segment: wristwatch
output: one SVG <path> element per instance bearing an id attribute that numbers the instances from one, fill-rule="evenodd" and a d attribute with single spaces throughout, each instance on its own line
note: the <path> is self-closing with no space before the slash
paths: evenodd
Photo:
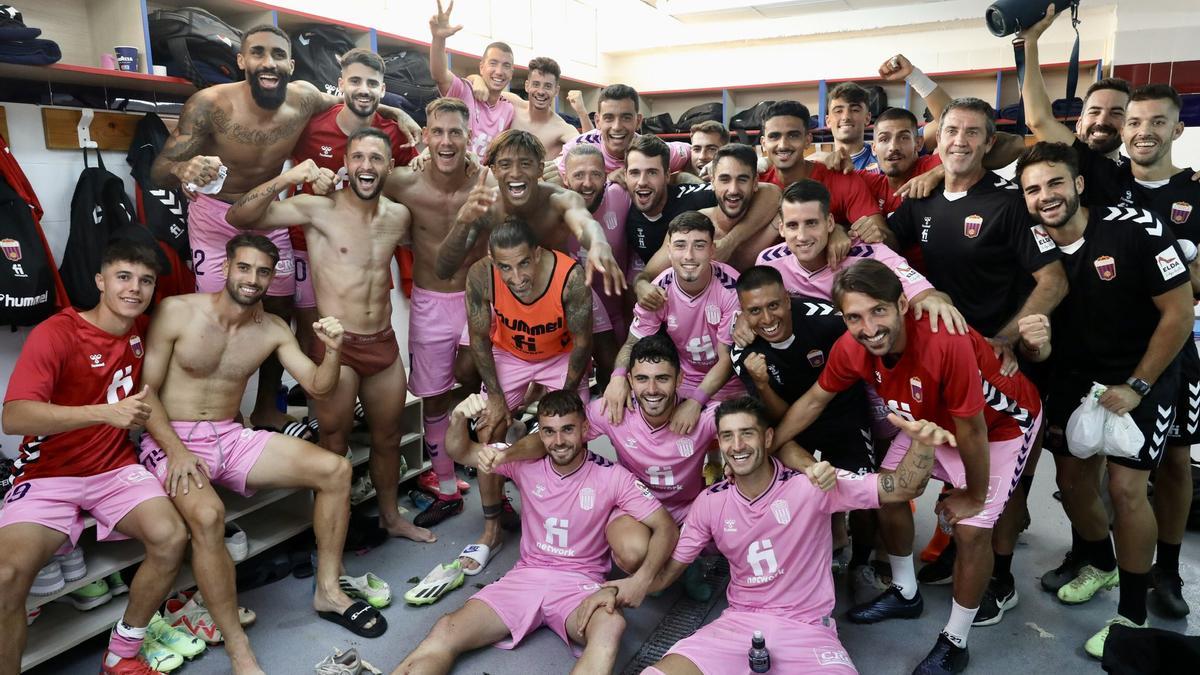
<path id="1" fill-rule="evenodd" d="M 1136 392 L 1139 396 L 1144 397 L 1148 395 L 1151 389 L 1152 385 L 1141 378 L 1131 377 L 1126 380 L 1126 384 Z"/>

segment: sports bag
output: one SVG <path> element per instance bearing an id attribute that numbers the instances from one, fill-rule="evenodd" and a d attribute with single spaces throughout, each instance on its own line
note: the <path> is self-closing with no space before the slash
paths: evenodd
<path id="1" fill-rule="evenodd" d="M 341 72 L 340 57 L 357 46 L 344 27 L 330 25 L 312 24 L 303 27 L 292 38 L 292 55 L 295 62 L 295 69 L 290 79 L 308 81 L 325 93 L 334 94 L 338 93 L 338 82 Z"/>
<path id="2" fill-rule="evenodd" d="M 214 84 L 242 80 L 242 74 L 237 64 L 236 55 L 241 50 L 242 32 L 205 10 L 193 6 L 175 9 L 162 9 L 151 12 L 148 18 L 151 48 L 156 63 L 167 67 L 168 74 L 189 79 L 200 89 Z"/>
<path id="3" fill-rule="evenodd" d="M 57 311 L 60 300 L 54 265 L 30 204 L 23 199 L 4 177 L 0 175 L 0 252 L 5 257 L 0 264 L 0 322 L 14 327 L 35 325 Z"/>
<path id="4" fill-rule="evenodd" d="M 889 108 L 888 100 L 886 92 L 881 85 L 862 85 L 868 95 L 867 107 L 873 120 Z"/>
<path id="5" fill-rule="evenodd" d="M 762 101 L 751 107 L 737 113 L 730 119 L 729 130 L 741 130 L 748 131 L 761 129 L 762 123 L 762 116 L 766 109 L 776 101 L 771 100 Z"/>
<path id="6" fill-rule="evenodd" d="M 723 104 L 719 102 L 710 102 L 687 109 L 678 119 L 675 126 L 676 133 L 689 133 L 693 125 L 707 121 L 723 122 Z"/>
<path id="7" fill-rule="evenodd" d="M 150 176 L 151 166 L 165 144 L 170 132 L 161 119 L 155 113 L 147 113 L 137 124 L 126 159 L 131 167 L 131 174 L 135 181 L 137 189 L 136 202 L 139 219 L 157 239 L 170 245 L 183 259 L 191 259 L 187 228 L 187 200 L 179 189 L 155 188 Z"/>
<path id="8" fill-rule="evenodd" d="M 403 97 L 416 111 L 405 108 L 418 124 L 425 126 L 425 106 L 440 95 L 430 72 L 430 66 L 427 54 L 416 51 L 399 51 L 383 55 L 385 66 L 384 83 L 388 94 Z"/>
<path id="9" fill-rule="evenodd" d="M 643 119 L 641 130 L 642 133 L 655 134 L 675 133 L 675 124 L 672 117 L 668 112 L 656 115 L 648 116 Z"/>

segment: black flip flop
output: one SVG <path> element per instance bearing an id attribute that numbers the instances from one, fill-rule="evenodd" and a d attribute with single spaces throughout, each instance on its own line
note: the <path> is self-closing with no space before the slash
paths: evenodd
<path id="1" fill-rule="evenodd" d="M 331 611 L 322 611 L 317 613 L 320 618 L 339 625 L 362 637 L 373 638 L 381 636 L 387 629 L 386 620 L 379 611 L 362 600 L 355 602 L 341 614 Z M 376 619 L 374 625 L 370 628 L 365 627 L 372 619 Z"/>

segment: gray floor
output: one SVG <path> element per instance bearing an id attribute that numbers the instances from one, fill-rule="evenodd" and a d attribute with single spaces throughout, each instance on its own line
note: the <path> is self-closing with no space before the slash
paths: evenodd
<path id="1" fill-rule="evenodd" d="M 1083 652 L 1082 643 L 1115 613 L 1117 593 L 1110 590 L 1082 607 L 1064 607 L 1037 585 L 1037 575 L 1059 563 L 1067 540 L 1068 524 L 1059 504 L 1053 498 L 1053 467 L 1046 461 L 1036 480 L 1032 502 L 1033 524 L 1022 536 L 1013 566 L 1022 602 L 999 625 L 974 629 L 969 637 L 973 663 L 968 672 L 1100 672 L 1099 664 Z M 292 674 L 311 673 L 314 664 L 335 648 L 357 647 L 363 657 L 387 673 L 418 643 L 438 616 L 462 605 L 478 585 L 494 581 L 516 561 L 517 549 L 515 537 L 481 575 L 469 579 L 466 585 L 429 608 L 413 609 L 400 600 L 384 611 L 391 627 L 383 637 L 375 640 L 355 639 L 346 631 L 318 619 L 310 609 L 310 581 L 291 578 L 241 594 L 240 603 L 257 611 L 259 622 L 248 630 L 261 664 L 270 673 Z M 950 598 L 949 586 L 922 588 L 927 610 L 921 619 L 860 627 L 843 621 L 839 627 L 842 640 L 862 673 L 909 673 L 928 650 L 948 617 Z M 422 545 L 396 540 L 359 558 L 348 554 L 345 565 L 350 574 L 374 572 L 389 581 L 398 596 L 410 587 L 406 580 L 425 575 L 436 563 L 450 560 L 478 535 L 480 524 L 477 495 L 472 490 L 465 513 L 442 524 L 436 544 Z M 487 648 L 461 659 L 455 672 L 497 675 L 535 675 L 568 672 L 573 662 L 568 650 L 552 632 L 540 630 L 513 652 Z M 1190 532 L 1184 543 L 1181 564 L 1185 595 L 1194 610 L 1189 621 L 1168 621 L 1151 615 L 1152 625 L 1195 635 L 1200 633 L 1200 537 Z M 618 673 L 634 656 L 644 641 L 678 597 L 675 589 L 626 614 L 629 622 L 618 661 Z M 97 638 L 31 671 L 40 675 L 94 673 L 105 641 Z M 177 672 L 195 674 L 228 672 L 228 661 L 218 647 Z M 934 523 L 931 511 L 935 489 L 921 499 L 917 522 L 919 547 L 929 538 Z M 840 585 L 837 616 L 843 616 L 848 603 L 846 589 Z M 594 443 L 594 450 L 611 455 L 611 447 Z M 715 618 L 724 604 L 718 602 L 708 618 Z"/>

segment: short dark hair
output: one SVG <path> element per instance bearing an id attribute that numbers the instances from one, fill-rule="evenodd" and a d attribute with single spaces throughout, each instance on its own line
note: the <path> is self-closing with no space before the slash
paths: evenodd
<path id="1" fill-rule="evenodd" d="M 1164 100 L 1170 100 L 1178 112 L 1182 110 L 1182 100 L 1176 89 L 1169 84 L 1153 83 L 1140 86 L 1134 89 L 1130 96 L 1130 102 L 1139 101 Z"/>
<path id="2" fill-rule="evenodd" d="M 773 103 L 767 106 L 762 115 L 762 121 L 764 126 L 767 121 L 775 117 L 781 117 L 785 116 L 796 117 L 802 120 L 806 130 L 810 123 L 811 115 L 807 107 L 803 104 L 797 101 L 791 100 L 781 100 Z"/>
<path id="3" fill-rule="evenodd" d="M 538 417 L 555 417 L 576 414 L 586 418 L 585 406 L 576 391 L 570 390 L 554 390 L 543 395 L 538 404 Z"/>
<path id="4" fill-rule="evenodd" d="M 539 163 L 545 159 L 545 148 L 539 139 L 530 132 L 516 129 L 508 129 L 499 134 L 492 140 L 487 149 L 487 166 L 492 166 L 502 152 L 510 149 L 534 155 Z"/>
<path id="5" fill-rule="evenodd" d="M 652 134 L 643 134 L 635 137 L 628 149 L 626 155 L 635 151 L 648 157 L 656 157 L 660 159 L 662 163 L 664 172 L 669 172 L 671 153 L 669 146 L 662 140 Z"/>
<path id="6" fill-rule="evenodd" d="M 743 272 L 737 282 L 736 289 L 738 293 L 753 291 L 767 286 L 776 285 L 783 287 L 784 283 L 781 273 L 776 268 L 764 265 L 756 265 Z"/>
<path id="7" fill-rule="evenodd" d="M 836 100 L 840 100 L 852 104 L 856 103 L 861 104 L 865 107 L 869 104 L 869 96 L 867 90 L 854 82 L 844 82 L 837 85 L 829 92 L 827 100 L 831 103 Z"/>
<path id="8" fill-rule="evenodd" d="M 727 144 L 730 139 L 730 132 L 723 124 L 714 120 L 707 120 L 702 122 L 695 124 L 690 127 L 689 134 L 704 133 L 718 135 L 721 140 L 722 145 Z"/>
<path id="9" fill-rule="evenodd" d="M 746 395 L 740 397 L 724 401 L 716 409 L 715 418 L 718 429 L 721 421 L 725 416 L 742 413 L 748 414 L 755 418 L 758 425 L 765 430 L 771 427 L 772 423 L 768 417 L 765 406 L 756 398 Z"/>
<path id="10" fill-rule="evenodd" d="M 384 61 L 380 55 L 368 49 L 362 48 L 355 48 L 348 51 L 342 55 L 339 61 L 341 69 L 344 69 L 352 64 L 360 64 L 377 71 L 382 74 L 386 72 L 386 66 Z"/>
<path id="11" fill-rule="evenodd" d="M 1041 163 L 1063 164 L 1068 168 L 1072 179 L 1080 175 L 1078 157 L 1074 148 L 1066 144 L 1040 141 L 1025 149 L 1021 154 L 1016 162 L 1015 173 L 1016 180 L 1020 183 L 1024 170 L 1030 166 Z"/>
<path id="12" fill-rule="evenodd" d="M 678 351 L 670 338 L 662 334 L 655 334 L 638 340 L 631 349 L 629 360 L 629 369 L 632 370 L 634 364 L 641 362 L 658 363 L 664 361 L 671 365 L 675 372 L 679 373 L 681 369 Z"/>
<path id="13" fill-rule="evenodd" d="M 1132 92 L 1129 82 L 1120 78 L 1103 78 L 1096 81 L 1089 86 L 1084 97 L 1085 102 L 1094 92 L 1104 90 L 1111 90 L 1120 92 L 1124 94 L 1128 97 Z"/>
<path id="14" fill-rule="evenodd" d="M 830 194 L 828 189 L 820 182 L 810 179 L 801 179 L 787 186 L 782 193 L 781 202 L 797 203 L 816 202 L 820 204 L 822 216 L 830 215 Z"/>
<path id="15" fill-rule="evenodd" d="M 109 240 L 102 254 L 100 268 L 101 269 L 118 262 L 124 262 L 142 265 L 152 270 L 156 277 L 164 273 L 157 252 L 145 244 L 134 240 L 122 237 L 116 237 Z"/>
<path id="16" fill-rule="evenodd" d="M 835 277 L 831 295 L 834 302 L 840 309 L 843 297 L 850 292 L 861 293 L 877 300 L 896 305 L 903 291 L 900 281 L 894 272 L 884 264 L 875 259 L 865 259 L 843 268 Z"/>
<path id="17" fill-rule="evenodd" d="M 512 56 L 514 53 L 512 48 L 507 43 L 500 41 L 495 41 L 488 44 L 483 51 L 481 56 L 486 56 L 488 51 L 494 48 L 499 50 Z"/>
<path id="18" fill-rule="evenodd" d="M 965 110 L 981 114 L 985 118 L 986 139 L 990 141 L 996 134 L 995 112 L 992 106 L 981 99 L 973 97 L 960 97 L 952 100 L 943 110 L 939 119 L 939 134 L 944 125 L 945 119 L 952 110 Z"/>
<path id="19" fill-rule="evenodd" d="M 558 63 L 554 59 L 546 57 L 536 57 L 529 62 L 528 67 L 529 72 L 538 71 L 546 75 L 553 75 L 555 79 L 556 83 L 561 79 L 561 69 Z"/>
<path id="20" fill-rule="evenodd" d="M 757 177 L 757 166 L 758 156 L 754 149 L 748 145 L 740 143 L 727 143 L 719 148 L 715 154 L 712 162 L 714 171 L 717 164 L 724 158 L 733 158 L 751 169 L 752 177 Z"/>
<path id="21" fill-rule="evenodd" d="M 900 120 L 904 121 L 911 125 L 914 131 L 919 128 L 919 124 L 915 115 L 910 111 L 904 108 L 893 107 L 885 110 L 875 119 L 875 126 L 885 121 Z"/>
<path id="22" fill-rule="evenodd" d="M 523 219 L 517 216 L 508 216 L 503 222 L 492 229 L 489 238 L 489 251 L 493 252 L 499 249 L 507 249 L 516 248 L 522 245 L 527 245 L 531 251 L 539 246 L 539 241 L 529 224 Z"/>
<path id="23" fill-rule="evenodd" d="M 665 238 L 669 242 L 673 234 L 690 232 L 696 230 L 706 232 L 711 240 L 715 240 L 715 226 L 707 216 L 697 211 L 685 211 L 671 220 L 667 228 Z"/>
<path id="24" fill-rule="evenodd" d="M 346 142 L 347 152 L 352 144 L 364 138 L 374 138 L 382 141 L 387 149 L 386 155 L 390 158 L 392 152 L 391 139 L 386 133 L 379 129 L 374 127 L 369 126 L 358 129 L 351 133 Z"/>
<path id="25" fill-rule="evenodd" d="M 279 262 L 280 254 L 276 245 L 268 238 L 261 234 L 242 232 L 229 239 L 225 247 L 227 260 L 235 257 L 237 251 L 242 248 L 252 248 L 266 254 L 270 257 L 273 266 Z"/>
<path id="26" fill-rule="evenodd" d="M 247 42 L 249 37 L 255 34 L 264 32 L 273 34 L 284 39 L 288 46 L 288 53 L 291 54 L 291 42 L 290 37 L 286 31 L 272 24 L 258 24 L 245 31 L 242 36 L 242 52 L 246 49 Z"/>
<path id="27" fill-rule="evenodd" d="M 464 122 L 464 126 L 469 125 L 470 114 L 469 109 L 461 99 L 450 97 L 439 97 L 431 101 L 426 107 L 426 115 L 427 119 L 431 118 L 436 114 L 444 112 L 452 112 L 461 115 Z"/>
<path id="28" fill-rule="evenodd" d="M 639 111 L 639 95 L 635 89 L 625 84 L 612 84 L 601 90 L 598 105 L 608 100 L 630 100 L 634 103 L 635 112 Z"/>

